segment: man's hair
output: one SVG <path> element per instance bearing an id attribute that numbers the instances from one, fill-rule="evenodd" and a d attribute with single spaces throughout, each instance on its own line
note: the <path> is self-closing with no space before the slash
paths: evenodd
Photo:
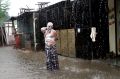
<path id="1" fill-rule="evenodd" d="M 53 27 L 53 23 L 52 22 L 48 22 L 47 25 L 47 27 Z"/>

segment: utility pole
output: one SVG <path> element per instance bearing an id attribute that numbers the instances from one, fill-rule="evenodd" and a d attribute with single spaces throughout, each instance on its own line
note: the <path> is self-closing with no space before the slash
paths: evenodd
<path id="1" fill-rule="evenodd" d="M 35 9 L 25 8 L 20 8 L 20 15 L 26 12 L 31 12 L 29 11 L 33 10 Z"/>
<path id="2" fill-rule="evenodd" d="M 36 21 L 37 19 L 36 14 L 37 13 L 33 12 L 33 24 L 34 36 L 34 50 L 36 51 L 37 44 L 38 44 L 36 40 Z M 42 11 L 40 10 L 46 6 L 44 5 L 46 5 L 50 2 L 39 2 L 36 4 L 34 5 L 38 5 L 39 9 L 39 11 Z"/>
<path id="3" fill-rule="evenodd" d="M 35 17 L 35 13 L 33 13 L 33 23 L 34 35 L 34 49 L 36 52 L 36 45 L 37 47 L 36 38 L 36 24 L 35 23 L 37 18 Z"/>
<path id="4" fill-rule="evenodd" d="M 51 2 L 39 2 L 36 4 L 34 5 L 38 5 L 39 9 L 40 10 L 46 6 L 44 5 L 46 5 Z"/>

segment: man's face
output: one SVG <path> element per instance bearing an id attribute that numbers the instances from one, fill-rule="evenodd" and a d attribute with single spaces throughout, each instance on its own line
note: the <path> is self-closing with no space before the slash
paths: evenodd
<path id="1" fill-rule="evenodd" d="M 47 26 L 47 29 L 50 30 L 53 28 L 51 26 Z"/>

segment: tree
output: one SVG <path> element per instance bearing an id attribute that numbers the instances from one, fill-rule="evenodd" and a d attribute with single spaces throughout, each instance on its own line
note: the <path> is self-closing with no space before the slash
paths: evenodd
<path id="1" fill-rule="evenodd" d="M 8 0 L 0 0 L 0 27 L 3 23 L 3 22 L 7 20 L 8 18 L 9 17 L 7 12 L 8 8 L 9 5 L 7 4 L 9 3 Z"/>

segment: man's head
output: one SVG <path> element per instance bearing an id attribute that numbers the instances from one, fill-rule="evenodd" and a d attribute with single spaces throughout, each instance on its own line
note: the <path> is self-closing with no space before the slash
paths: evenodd
<path id="1" fill-rule="evenodd" d="M 48 22 L 47 25 L 47 29 L 50 30 L 53 28 L 53 23 L 52 22 Z"/>

